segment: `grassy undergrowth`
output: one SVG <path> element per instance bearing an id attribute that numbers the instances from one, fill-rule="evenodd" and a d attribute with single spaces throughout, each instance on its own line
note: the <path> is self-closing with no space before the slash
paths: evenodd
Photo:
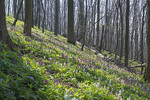
<path id="1" fill-rule="evenodd" d="M 117 55 L 116 60 L 115 58 L 115 54 L 113 53 L 109 53 L 109 52 L 105 50 L 100 53 L 104 55 L 106 56 L 108 56 L 106 57 L 115 61 L 119 64 L 124 66 L 124 56 L 121 61 L 121 63 L 119 59 L 121 58 Z M 140 62 L 136 61 L 133 59 L 129 59 L 128 67 L 129 65 L 129 67 L 138 65 L 142 64 Z M 139 67 L 135 68 L 134 67 L 134 72 L 138 74 L 142 73 L 141 72 L 141 68 Z M 145 71 L 145 68 L 144 69 Z"/>
<path id="2" fill-rule="evenodd" d="M 102 53 L 102 54 L 107 56 L 108 58 L 115 59 L 115 54 L 113 53 L 110 54 L 110 53 L 104 50 Z M 129 60 L 129 66 L 131 66 L 141 64 L 138 62 L 133 60 Z M 124 56 L 121 61 L 122 64 L 124 64 Z M 119 60 L 120 59 L 118 55 L 117 56 L 116 60 Z"/>
<path id="3" fill-rule="evenodd" d="M 19 21 L 18 22 L 15 28 L 10 25 L 13 23 L 14 18 L 7 17 L 7 22 L 8 30 L 12 40 L 17 48 L 13 51 L 8 50 L 6 45 L 0 44 L 0 100 L 127 100 L 125 99 L 132 100 L 145 100 L 150 99 L 150 84 L 144 82 L 141 75 L 136 75 L 109 63 L 108 63 L 101 59 L 97 59 L 97 57 L 93 52 L 85 49 L 82 53 L 79 45 L 75 46 L 67 43 L 67 39 L 59 35 L 57 37 L 51 32 L 46 30 L 45 33 L 41 33 L 41 31 L 36 27 L 33 28 L 32 31 L 33 36 L 31 38 L 23 35 L 23 22 Z"/>

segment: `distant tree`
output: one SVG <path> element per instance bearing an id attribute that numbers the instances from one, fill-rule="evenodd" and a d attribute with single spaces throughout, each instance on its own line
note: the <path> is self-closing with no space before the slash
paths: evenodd
<path id="1" fill-rule="evenodd" d="M 13 26 L 15 26 L 17 21 L 19 17 L 19 14 L 21 10 L 23 4 L 23 0 L 21 0 L 20 5 L 18 10 L 14 21 Z"/>
<path id="2" fill-rule="evenodd" d="M 123 11 L 122 7 L 123 9 L 122 4 L 122 0 L 119 0 L 119 4 L 120 14 L 120 20 L 121 28 L 121 32 L 120 30 L 121 35 L 120 48 L 120 62 L 121 62 L 123 54 L 124 40 L 123 36 L 124 38 L 123 28 L 124 30 L 123 26 L 124 27 L 123 21 L 124 23 L 123 18 L 124 20 L 123 15 Z"/>
<path id="3" fill-rule="evenodd" d="M 147 62 L 145 72 L 145 77 L 144 77 L 146 81 L 149 81 L 150 83 L 150 0 L 147 0 L 147 33 L 146 31 L 147 35 L 147 57 L 146 64 Z"/>
<path id="4" fill-rule="evenodd" d="M 76 44 L 74 30 L 74 2 L 73 1 L 75 0 L 68 0 L 68 31 L 67 42 L 75 45 Z"/>
<path id="5" fill-rule="evenodd" d="M 99 52 L 101 53 L 103 45 L 103 40 L 104 28 L 104 24 L 102 27 L 102 31 L 100 43 Z"/>
<path id="6" fill-rule="evenodd" d="M 14 19 L 16 17 L 17 7 L 17 0 L 13 0 L 13 11 L 14 15 L 13 13 Z"/>
<path id="7" fill-rule="evenodd" d="M 119 13 L 119 8 L 118 10 L 119 4 L 119 0 L 118 0 L 116 6 L 117 9 L 116 14 L 117 12 L 116 19 L 116 34 L 117 38 L 115 39 L 117 39 L 116 43 L 115 52 L 115 58 L 116 60 L 118 55 L 118 51 L 119 49 L 118 50 L 119 46 L 119 28 L 118 27 L 119 23 L 118 25 L 119 21 L 118 23 Z"/>
<path id="8" fill-rule="evenodd" d="M 80 38 L 82 39 L 78 40 L 82 42 L 82 45 L 85 39 L 84 30 L 85 25 L 84 27 L 84 19 L 85 21 L 84 14 L 84 0 L 78 0 L 79 4 L 79 12 L 78 16 L 79 18 L 79 35 L 82 37 Z M 81 51 L 83 51 L 83 45 L 81 48 Z"/>
<path id="9" fill-rule="evenodd" d="M 125 41 L 125 67 L 128 67 L 128 62 L 129 48 L 129 14 L 130 4 L 130 0 L 126 0 L 126 28 Z"/>
<path id="10" fill-rule="evenodd" d="M 10 0 L 8 2 L 8 15 L 9 17 L 10 9 Z"/>
<path id="11" fill-rule="evenodd" d="M 98 51 L 99 47 L 99 24 L 100 20 L 99 22 L 100 12 L 100 0 L 98 0 L 97 5 L 97 31 L 96 42 L 96 46 L 97 46 L 96 48 Z M 107 1 L 109 0 L 105 0 Z"/>
<path id="12" fill-rule="evenodd" d="M 142 26 L 140 36 L 140 54 L 141 58 L 140 59 L 142 65 L 144 62 L 144 61 L 143 57 L 144 59 L 143 54 L 144 49 L 143 51 L 143 49 L 144 45 L 143 47 L 143 42 L 144 38 L 143 40 L 144 35 L 143 37 L 144 25 L 145 24 L 144 21 L 145 14 L 146 4 L 143 8 L 143 12 L 142 21 Z M 141 74 L 143 74 L 143 65 L 141 68 Z"/>
<path id="13" fill-rule="evenodd" d="M 37 17 L 38 20 L 38 29 L 40 29 L 41 23 L 41 10 L 40 6 L 41 8 L 40 4 L 41 6 L 40 2 L 41 4 L 40 0 L 37 0 L 38 5 L 37 3 L 38 8 L 37 6 L 38 10 L 37 8 L 38 12 L 37 10 L 38 16 L 37 14 L 38 18 Z"/>
<path id="14" fill-rule="evenodd" d="M 9 48 L 13 49 L 11 48 L 13 48 L 13 44 L 7 30 L 6 24 L 6 20 L 5 9 L 5 0 L 0 0 L 0 41 L 7 44 Z"/>
<path id="15" fill-rule="evenodd" d="M 59 22 L 58 24 L 59 18 L 59 0 L 55 0 L 55 22 L 54 33 L 57 37 L 57 35 L 59 32 Z"/>
<path id="16" fill-rule="evenodd" d="M 64 11 L 64 34 L 62 34 L 66 36 L 67 32 L 67 17 L 66 13 L 68 12 L 66 12 L 67 8 L 66 10 L 67 0 L 64 0 L 64 9 L 63 7 Z"/>
<path id="17" fill-rule="evenodd" d="M 32 20 L 32 0 L 25 0 L 25 17 L 24 28 L 24 32 L 27 36 L 31 36 L 31 32 Z"/>
<path id="18" fill-rule="evenodd" d="M 109 0 L 104 0 L 106 1 L 105 8 L 105 27 L 106 25 L 105 29 L 104 40 L 105 41 L 104 44 L 105 49 L 108 50 L 108 42 L 109 38 L 108 40 L 108 33 L 109 35 L 108 31 L 109 33 L 108 28 L 109 24 L 108 26 L 109 22 L 108 24 L 109 19 L 108 14 L 108 4 Z"/>
<path id="19" fill-rule="evenodd" d="M 83 33 L 82 44 L 81 50 L 82 52 L 85 44 L 85 41 L 87 30 L 86 31 L 87 25 L 87 9 L 88 11 L 87 7 L 88 9 L 87 5 L 88 1 L 86 0 L 86 9 L 84 21 L 85 21 L 84 24 L 84 31 Z"/>
<path id="20" fill-rule="evenodd" d="M 42 0 L 40 0 L 42 7 L 44 15 L 43 17 L 42 26 L 42 33 L 44 33 L 44 30 L 45 26 L 44 28 L 45 24 L 46 11 L 44 8 L 44 4 L 43 4 Z M 45 0 L 44 2 L 46 2 Z M 46 7 L 45 6 L 45 8 L 46 8 Z"/>
<path id="21" fill-rule="evenodd" d="M 93 40 L 92 38 L 93 46 L 96 44 L 94 44 L 95 40 L 95 25 L 96 13 L 95 15 L 96 11 L 96 3 L 95 2 L 97 1 L 92 1 L 94 2 L 92 10 L 93 14 L 92 15 L 92 22 L 93 20 L 92 25 L 93 26 L 92 28 L 93 38 L 92 36 Z"/>

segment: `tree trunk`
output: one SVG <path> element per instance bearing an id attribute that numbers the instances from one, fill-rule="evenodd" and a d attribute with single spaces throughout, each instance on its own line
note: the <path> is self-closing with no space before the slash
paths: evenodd
<path id="1" fill-rule="evenodd" d="M 147 58 L 145 72 L 145 76 L 144 77 L 146 81 L 150 82 L 150 0 L 147 0 L 147 33 L 146 31 L 147 35 Z"/>
<path id="2" fill-rule="evenodd" d="M 13 15 L 15 19 L 16 15 L 17 6 L 16 3 L 17 5 L 17 0 L 13 0 L 13 12 L 14 10 Z"/>
<path id="3" fill-rule="evenodd" d="M 145 16 L 145 12 L 146 4 L 143 8 L 143 12 L 142 21 L 142 25 L 140 37 L 141 37 L 140 42 L 140 51 L 141 61 L 140 59 L 142 65 L 144 62 L 143 57 L 144 59 L 143 54 L 143 46 L 144 48 L 143 43 L 143 37 L 144 23 L 144 16 L 145 18 L 144 14 Z M 143 65 L 141 68 L 141 76 L 143 73 Z"/>
<path id="4" fill-rule="evenodd" d="M 86 32 L 87 20 L 87 0 L 86 1 L 86 12 L 85 17 L 84 28 L 83 37 L 83 41 L 81 50 L 82 52 L 85 44 L 85 38 Z"/>
<path id="5" fill-rule="evenodd" d="M 99 50 L 100 52 L 100 54 L 103 46 L 103 38 L 104 28 L 104 24 L 102 27 L 102 32 L 101 37 Z"/>
<path id="6" fill-rule="evenodd" d="M 121 30 L 121 37 L 120 50 L 120 62 L 121 62 L 123 54 L 124 41 L 123 34 L 123 26 L 124 28 L 123 21 L 123 17 L 122 8 L 122 4 L 120 0 L 119 0 L 119 4 L 120 12 L 120 16 Z"/>
<path id="7" fill-rule="evenodd" d="M 5 0 L 0 0 L 0 10 L 1 8 L 0 13 L 0 41 L 7 44 L 10 49 L 13 49 L 13 44 L 7 30 L 6 24 L 6 20 L 5 9 Z"/>
<path id="8" fill-rule="evenodd" d="M 32 19 L 32 0 L 25 0 L 25 17 L 24 28 L 24 32 L 26 35 L 31 37 L 31 33 Z"/>
<path id="9" fill-rule="evenodd" d="M 35 9 L 34 11 L 35 6 L 34 8 L 35 4 L 34 6 L 34 1 L 32 0 L 32 23 L 31 27 L 34 28 L 35 23 L 34 19 L 34 15 Z"/>
<path id="10" fill-rule="evenodd" d="M 99 21 L 100 23 L 99 18 L 100 12 L 99 14 L 100 10 L 100 0 L 98 0 L 97 4 L 98 2 L 97 7 L 97 31 L 96 44 L 96 48 L 98 51 L 99 47 Z"/>
<path id="11" fill-rule="evenodd" d="M 119 46 L 119 33 L 120 33 L 118 28 L 118 24 L 119 12 L 119 8 L 118 10 L 119 4 L 117 4 L 116 9 L 117 7 L 117 11 L 116 22 L 116 31 L 117 37 L 117 41 L 115 49 L 115 59 L 117 59 L 118 53 L 117 55 L 118 51 L 117 53 Z M 118 2 L 117 1 L 117 3 L 118 3 Z"/>
<path id="12" fill-rule="evenodd" d="M 92 28 L 93 32 L 93 47 L 95 44 L 95 16 L 96 6 L 95 2 L 96 2 L 95 0 L 93 7 L 93 30 Z"/>
<path id="13" fill-rule="evenodd" d="M 73 1 L 75 0 L 68 0 L 68 31 L 67 42 L 72 44 L 75 45 L 76 44 L 74 30 L 74 2 Z"/>
<path id="14" fill-rule="evenodd" d="M 54 34 L 54 35 L 58 36 L 56 35 L 59 34 L 59 21 L 58 23 L 59 17 L 59 13 L 58 10 L 59 8 L 58 5 L 59 7 L 58 2 L 60 1 L 56 0 L 55 1 L 55 21 Z"/>
<path id="15" fill-rule="evenodd" d="M 10 9 L 10 0 L 8 2 L 8 15 L 9 17 Z"/>
<path id="16" fill-rule="evenodd" d="M 44 33 L 44 30 L 45 26 L 44 28 L 45 24 L 45 18 L 46 12 L 44 8 L 44 4 L 43 4 L 42 0 L 40 0 L 42 7 L 44 15 L 43 17 L 42 24 L 42 33 Z M 46 1 L 45 0 L 45 2 L 46 2 Z M 46 8 L 46 7 L 45 6 L 45 8 Z"/>
<path id="17" fill-rule="evenodd" d="M 41 14 L 40 16 L 41 11 L 40 4 L 40 0 L 38 0 L 38 29 L 40 29 L 41 23 Z"/>
<path id="18" fill-rule="evenodd" d="M 128 61 L 129 47 L 129 16 L 130 4 L 130 0 L 126 0 L 126 29 L 125 42 L 125 67 L 128 67 Z"/>

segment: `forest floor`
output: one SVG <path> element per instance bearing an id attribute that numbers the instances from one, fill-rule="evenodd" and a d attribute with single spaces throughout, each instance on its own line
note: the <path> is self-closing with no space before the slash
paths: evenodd
<path id="1" fill-rule="evenodd" d="M 120 68 L 122 68 L 129 71 L 129 72 L 137 74 L 141 74 L 139 67 L 138 69 L 136 68 L 130 68 L 130 66 L 135 66 L 140 64 L 136 62 L 134 65 L 134 63 L 130 63 L 128 68 L 124 66 L 124 63 L 120 62 L 120 60 L 113 58 L 111 54 L 106 54 L 108 55 L 104 54 L 105 55 L 102 54 L 104 51 L 101 53 L 98 52 L 96 55 L 97 55 L 97 59 L 102 59 L 109 63 L 110 63 L 119 67 Z M 83 46 L 87 49 L 90 50 L 94 53 L 95 53 L 97 52 L 98 51 L 93 48 L 90 48 L 86 46 Z M 79 45 L 80 45 L 81 48 L 82 44 L 79 42 L 76 43 Z"/>
<path id="2" fill-rule="evenodd" d="M 95 55 L 95 51 L 85 48 L 83 52 L 79 49 L 82 47 L 78 44 L 75 46 L 67 43 L 67 39 L 59 35 L 55 36 L 51 31 L 46 30 L 43 34 L 41 30 L 36 27 L 32 28 L 32 36 L 30 37 L 23 35 L 23 27 L 24 23 L 22 21 L 18 21 L 16 27 L 11 26 L 15 18 L 7 17 L 7 24 L 8 30 L 12 40 L 15 45 L 14 51 L 9 50 L 6 45 L 0 43 L 0 100 L 62 100 L 135 100 L 146 100 L 150 99 L 150 84 L 143 80 L 143 76 L 138 74 L 132 73 L 125 69 L 115 65 L 111 60 L 106 59 L 102 54 Z"/>

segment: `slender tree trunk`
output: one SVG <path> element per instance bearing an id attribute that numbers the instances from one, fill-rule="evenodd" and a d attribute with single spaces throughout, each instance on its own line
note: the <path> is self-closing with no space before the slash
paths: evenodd
<path id="1" fill-rule="evenodd" d="M 99 50 L 100 52 L 101 53 L 103 45 L 103 40 L 104 28 L 104 24 L 102 27 L 102 32 L 101 37 Z"/>
<path id="2" fill-rule="evenodd" d="M 16 3 L 17 5 L 17 0 L 13 0 L 13 10 L 14 12 L 12 13 L 15 15 L 13 15 L 15 19 L 16 15 L 17 6 Z"/>
<path id="3" fill-rule="evenodd" d="M 84 0 L 79 0 L 79 9 L 80 7 L 78 16 L 79 18 L 79 24 L 80 22 L 79 27 L 79 37 L 80 35 L 79 39 L 80 37 L 79 41 L 82 42 L 84 37 L 83 34 L 84 36 Z"/>
<path id="4" fill-rule="evenodd" d="M 83 37 L 83 41 L 81 50 L 82 52 L 85 44 L 85 38 L 86 32 L 87 20 L 87 0 L 86 1 L 86 10 L 85 21 L 84 28 Z"/>
<path id="5" fill-rule="evenodd" d="M 118 53 L 117 51 L 118 51 L 118 48 L 119 48 L 119 33 L 120 33 L 118 27 L 119 10 L 118 10 L 118 6 L 116 7 L 117 8 L 117 16 L 116 16 L 116 34 L 117 34 L 117 43 L 115 48 L 115 59 L 117 59 L 118 54 L 117 54 Z M 118 3 L 118 2 L 117 2 Z M 118 5 L 119 5 L 119 4 Z"/>
<path id="6" fill-rule="evenodd" d="M 125 42 L 125 67 L 128 67 L 128 61 L 129 47 L 129 18 L 130 4 L 130 0 L 126 0 L 126 29 Z"/>
<path id="7" fill-rule="evenodd" d="M 98 51 L 99 47 L 99 18 L 100 12 L 99 14 L 100 10 L 100 0 L 98 0 L 97 4 L 98 2 L 97 7 L 97 31 L 96 44 L 96 48 Z"/>
<path id="8" fill-rule="evenodd" d="M 65 36 L 67 32 L 66 31 L 66 0 L 64 0 L 64 34 Z"/>
<path id="9" fill-rule="evenodd" d="M 10 9 L 10 0 L 8 2 L 8 15 L 9 17 Z"/>
<path id="10" fill-rule="evenodd" d="M 40 0 L 42 7 L 44 15 L 43 17 L 42 24 L 42 33 L 44 33 L 44 30 L 45 26 L 44 28 L 45 24 L 45 18 L 46 12 L 44 8 L 44 4 L 43 4 L 42 0 Z M 46 2 L 46 1 L 45 0 L 45 2 Z"/>
<path id="11" fill-rule="evenodd" d="M 95 5 L 96 0 L 94 3 L 93 12 L 93 30 L 92 28 L 93 32 L 93 47 L 95 44 L 95 13 L 96 9 L 95 11 L 96 7 L 96 3 Z"/>
<path id="12" fill-rule="evenodd" d="M 141 61 L 140 59 L 142 65 L 144 62 L 143 58 L 144 60 L 143 53 L 143 46 L 144 48 L 143 43 L 143 32 L 145 22 L 144 24 L 145 11 L 146 6 L 146 4 L 143 8 L 143 12 L 142 21 L 142 25 L 140 37 L 141 37 L 140 42 L 140 51 Z M 141 68 L 141 74 L 143 74 L 143 65 Z"/>
<path id="13" fill-rule="evenodd" d="M 32 0 L 32 28 L 33 28 L 35 24 L 34 19 L 35 16 L 34 15 L 35 10 L 33 9 L 35 8 L 34 5 L 34 0 Z"/>
<path id="14" fill-rule="evenodd" d="M 19 17 L 19 14 L 21 10 L 23 4 L 23 0 L 21 0 L 20 4 L 16 17 L 14 21 L 13 26 L 15 26 L 17 21 Z"/>
<path id="15" fill-rule="evenodd" d="M 59 10 L 58 3 L 60 1 L 56 0 L 55 1 L 55 24 L 54 33 L 57 37 L 57 34 L 59 34 L 59 21 L 58 23 L 59 17 L 59 15 L 58 8 Z"/>
<path id="16" fill-rule="evenodd" d="M 34 18 L 35 16 L 35 26 L 39 25 L 38 24 L 38 9 L 39 11 L 38 6 L 38 0 L 36 0 L 35 3 L 36 10 L 35 14 Z"/>
<path id="17" fill-rule="evenodd" d="M 130 47 L 131 52 L 130 50 L 131 54 L 131 59 L 133 59 L 133 49 L 134 45 L 133 47 L 133 41 L 134 39 L 133 38 L 135 30 L 134 29 L 135 23 L 134 25 L 135 21 L 135 17 L 133 17 L 133 22 L 131 35 L 131 47 L 130 45 L 131 49 Z"/>
<path id="18" fill-rule="evenodd" d="M 41 4 L 40 0 L 38 0 L 38 29 L 40 29 L 41 23 L 41 17 L 40 12 L 41 14 L 40 2 Z"/>
<path id="19" fill-rule="evenodd" d="M 123 32 L 123 26 L 124 28 L 123 21 L 123 16 L 122 9 L 122 5 L 120 1 L 121 0 L 119 0 L 119 4 L 120 12 L 120 16 L 121 30 L 121 37 L 120 50 L 120 62 L 122 60 L 123 52 L 124 43 Z"/>
<path id="20" fill-rule="evenodd" d="M 21 20 L 24 21 L 24 2 L 22 7 L 23 9 L 21 11 Z"/>
<path id="21" fill-rule="evenodd" d="M 108 0 L 106 0 L 105 9 L 105 23 L 106 27 L 105 28 L 105 33 L 104 37 L 105 43 L 104 41 L 105 47 L 103 48 L 107 50 L 108 48 L 108 42 L 107 44 L 108 40 L 107 37 L 108 39 Z"/>
<path id="22" fill-rule="evenodd" d="M 138 39 L 138 26 L 137 13 L 137 0 L 134 0 L 135 4 L 134 5 L 134 11 L 135 23 L 134 22 L 135 26 L 135 42 L 134 40 L 135 44 L 134 42 L 135 46 L 135 57 L 134 58 L 137 62 L 138 60 L 138 42 L 139 44 Z"/>

